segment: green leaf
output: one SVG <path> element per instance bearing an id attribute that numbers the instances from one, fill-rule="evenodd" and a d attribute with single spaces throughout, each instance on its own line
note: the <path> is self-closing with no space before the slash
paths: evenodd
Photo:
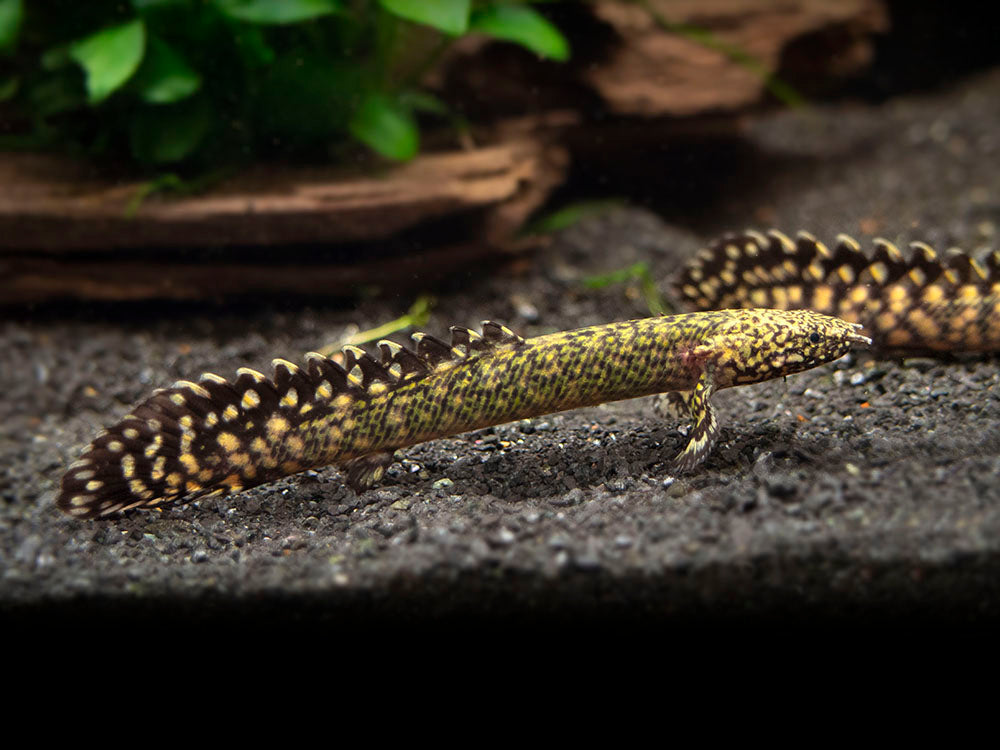
<path id="1" fill-rule="evenodd" d="M 559 30 L 535 10 L 525 5 L 493 4 L 473 13 L 469 26 L 470 30 L 480 32 L 496 38 L 517 43 L 543 56 L 559 61 L 568 60 L 570 55 L 569 44 Z"/>
<path id="2" fill-rule="evenodd" d="M 180 161 L 191 154 L 201 143 L 213 122 L 212 108 L 203 97 L 197 97 L 172 105 L 141 108 L 133 117 L 130 129 L 130 141 L 133 154 L 140 162 L 160 164 Z"/>
<path id="3" fill-rule="evenodd" d="M 88 97 L 91 104 L 98 104 L 123 85 L 136 71 L 143 57 L 145 46 L 145 24 L 140 18 L 121 25 L 105 29 L 70 45 L 69 55 L 86 71 Z"/>
<path id="4" fill-rule="evenodd" d="M 410 328 L 418 328 L 426 325 L 430 317 L 430 312 L 436 304 L 436 300 L 432 295 L 422 294 L 414 302 L 406 314 L 396 319 L 367 330 L 359 331 L 347 337 L 319 349 L 319 353 L 325 356 L 331 356 L 340 351 L 346 346 L 358 346 L 386 338 L 391 335 Z"/>
<path id="5" fill-rule="evenodd" d="M 553 233 L 574 225 L 587 218 L 599 216 L 626 205 L 626 200 L 619 198 L 602 199 L 574 202 L 534 220 L 524 229 L 524 233 L 531 234 Z"/>
<path id="6" fill-rule="evenodd" d="M 430 26 L 450 35 L 460 35 L 468 29 L 471 0 L 380 0 L 381 7 L 393 14 L 410 21 Z"/>
<path id="7" fill-rule="evenodd" d="M 23 0 L 0 0 L 0 52 L 5 51 L 13 46 L 17 40 L 23 16 Z"/>
<path id="8" fill-rule="evenodd" d="M 201 84 L 201 76 L 191 68 L 180 55 L 167 44 L 158 38 L 150 37 L 148 50 L 136 76 L 134 82 L 141 98 L 149 103 L 156 104 L 172 103 L 188 97 L 198 90 Z"/>
<path id="9" fill-rule="evenodd" d="M 646 303 L 651 315 L 655 316 L 668 312 L 669 306 L 660 293 L 647 263 L 639 262 L 633 265 L 609 273 L 582 279 L 583 284 L 590 289 L 602 289 L 613 284 L 625 283 L 635 281 L 639 283 L 641 293 Z"/>
<path id="10" fill-rule="evenodd" d="M 291 24 L 335 13 L 341 9 L 340 0 L 213 0 L 216 7 L 223 13 L 233 19 L 240 21 L 259 24 Z"/>
<path id="11" fill-rule="evenodd" d="M 410 112 L 388 97 L 377 93 L 369 93 L 363 101 L 351 121 L 349 128 L 352 135 L 382 155 L 395 160 L 410 160 L 416 153 L 419 146 L 419 133 L 417 125 Z"/>

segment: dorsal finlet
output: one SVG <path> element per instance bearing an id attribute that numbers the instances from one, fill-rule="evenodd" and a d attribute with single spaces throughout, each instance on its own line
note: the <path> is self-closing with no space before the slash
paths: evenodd
<path id="1" fill-rule="evenodd" d="M 843 248 L 854 253 L 861 253 L 861 246 L 854 238 L 846 234 L 842 233 L 837 235 L 836 240 L 838 249 Z"/>
<path id="2" fill-rule="evenodd" d="M 293 363 L 281 358 L 276 358 L 272 360 L 272 367 L 276 368 L 281 367 L 285 368 L 293 375 L 299 371 L 299 367 Z"/>
<path id="3" fill-rule="evenodd" d="M 266 377 L 261 373 L 251 368 L 241 367 L 236 370 L 238 376 L 248 376 L 256 383 L 260 383 L 266 381 Z"/>
<path id="4" fill-rule="evenodd" d="M 426 372 L 429 366 L 414 352 L 390 340 L 380 340 L 378 345 L 382 353 L 382 364 L 389 376 L 397 380 Z"/>
<path id="5" fill-rule="evenodd" d="M 772 228 L 767 233 L 767 237 L 778 244 L 779 247 L 786 253 L 790 254 L 796 251 L 796 246 L 789 237 L 780 231 Z"/>
<path id="6" fill-rule="evenodd" d="M 346 345 L 342 347 L 342 351 L 344 352 L 345 356 L 349 354 L 353 356 L 355 360 L 359 360 L 363 357 L 366 356 L 366 352 L 362 348 L 352 345 Z"/>
<path id="7" fill-rule="evenodd" d="M 205 388 L 198 384 L 187 380 L 178 380 L 171 387 L 175 389 L 182 389 L 189 390 L 201 397 L 206 398 L 210 398 L 210 394 Z"/>
<path id="8" fill-rule="evenodd" d="M 961 280 L 965 282 L 978 281 L 983 279 L 984 275 L 975 260 L 969 255 L 959 248 L 949 248 L 946 252 L 946 260 L 948 267 L 960 275 Z"/>
<path id="9" fill-rule="evenodd" d="M 492 346 L 479 333 L 461 326 L 452 326 L 450 330 L 452 337 L 451 342 L 453 354 L 458 360 L 469 356 L 474 352 L 488 351 Z"/>
<path id="10" fill-rule="evenodd" d="M 801 229 L 796 236 L 797 244 L 807 246 L 814 249 L 819 258 L 824 259 L 830 259 L 832 255 L 827 246 L 810 233 Z"/>
<path id="11" fill-rule="evenodd" d="M 910 250 L 915 254 L 920 254 L 925 260 L 933 262 L 937 260 L 937 253 L 931 246 L 923 242 L 916 241 L 909 243 Z"/>
<path id="12" fill-rule="evenodd" d="M 381 349 L 387 350 L 389 357 L 396 356 L 403 348 L 400 344 L 386 339 L 382 339 L 377 342 L 377 346 Z"/>
<path id="13" fill-rule="evenodd" d="M 394 379 L 387 369 L 386 362 L 380 361 L 364 350 L 356 346 L 344 346 L 345 367 L 350 373 L 349 379 L 351 383 L 357 385 L 360 379 L 362 388 L 369 389 L 372 384 L 379 382 L 390 382 Z"/>
<path id="14" fill-rule="evenodd" d="M 435 367 L 442 362 L 450 360 L 452 356 L 451 349 L 449 345 L 433 336 L 422 332 L 415 332 L 410 336 L 416 343 L 416 355 L 431 367 Z"/>
<path id="15" fill-rule="evenodd" d="M 524 339 L 515 333 L 508 327 L 494 321 L 482 321 L 482 333 L 484 338 L 489 342 L 499 345 L 520 345 L 524 343 Z"/>
<path id="16" fill-rule="evenodd" d="M 929 263 L 938 263 L 938 254 L 933 248 L 926 244 L 918 245 L 918 251 L 924 260 Z"/>
<path id="17" fill-rule="evenodd" d="M 975 258 L 970 256 L 968 258 L 969 265 L 974 271 L 980 280 L 986 280 L 988 277 L 987 269 Z"/>

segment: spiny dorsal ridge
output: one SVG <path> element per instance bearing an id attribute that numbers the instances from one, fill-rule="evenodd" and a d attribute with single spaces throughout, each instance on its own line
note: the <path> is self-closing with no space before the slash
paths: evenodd
<path id="1" fill-rule="evenodd" d="M 236 403 L 240 400 L 237 392 L 233 385 L 223 378 L 217 375 L 210 373 L 204 373 L 199 379 L 199 383 L 208 393 L 208 400 L 214 404 L 225 404 Z"/>
<path id="2" fill-rule="evenodd" d="M 524 344 L 524 339 L 505 326 L 494 321 L 483 321 L 481 325 L 484 339 L 490 344 L 501 346 L 519 346 Z"/>
<path id="3" fill-rule="evenodd" d="M 985 270 L 972 256 L 957 248 L 949 248 L 945 254 L 945 264 L 947 268 L 955 273 L 960 283 L 978 283 L 986 278 Z"/>
<path id="4" fill-rule="evenodd" d="M 825 260 L 829 259 L 833 256 L 827 246 L 810 233 L 800 229 L 796 236 L 796 247 L 797 251 L 802 252 L 807 250 Z"/>
<path id="5" fill-rule="evenodd" d="M 905 272 L 905 268 L 907 264 L 903 256 L 895 245 L 887 241 L 877 238 L 874 242 L 874 251 L 872 257 L 872 262 L 875 263 L 881 262 L 886 264 L 889 269 L 893 269 L 898 272 L 892 275 L 900 275 Z M 932 260 L 934 256 L 933 251 L 925 245 L 921 245 L 929 252 L 929 256 Z"/>
<path id="6" fill-rule="evenodd" d="M 361 387 L 367 388 L 374 382 L 392 383 L 393 379 L 385 367 L 364 350 L 354 346 L 346 346 L 343 350 L 345 361 L 344 368 L 350 374 L 355 373 L 353 380 L 361 379 Z"/>
<path id="7" fill-rule="evenodd" d="M 490 350 L 492 346 L 483 335 L 473 330 L 460 326 L 453 326 L 449 329 L 452 335 L 452 346 L 453 350 L 464 351 L 468 353 L 477 352 L 485 352 Z"/>
<path id="8" fill-rule="evenodd" d="M 410 335 L 416 344 L 416 353 L 428 366 L 432 368 L 445 361 L 452 359 L 453 355 L 450 346 L 434 336 L 421 332 L 417 332 Z"/>
<path id="9" fill-rule="evenodd" d="M 870 263 L 868 257 L 862 252 L 859 244 L 847 235 L 839 235 L 833 250 L 829 255 L 827 264 L 838 281 L 847 284 L 852 284 Z"/>
<path id="10" fill-rule="evenodd" d="M 761 248 L 766 248 L 769 244 L 768 238 L 762 232 L 749 228 L 743 231 L 743 235 L 746 240 L 753 243 Z"/>
<path id="11" fill-rule="evenodd" d="M 305 356 L 307 363 L 309 379 L 312 383 L 324 381 L 329 383 L 334 393 L 340 393 L 348 391 L 355 387 L 349 381 L 347 371 L 331 358 L 315 352 L 309 352 Z"/>
<path id="12" fill-rule="evenodd" d="M 782 252 L 790 254 L 796 251 L 796 245 L 787 235 L 776 229 L 772 228 L 767 232 L 767 236 L 773 249 L 780 249 Z"/>
<path id="13" fill-rule="evenodd" d="M 428 370 L 428 365 L 412 351 L 394 342 L 387 340 L 382 340 L 377 343 L 381 353 L 381 363 L 391 377 L 397 380 L 401 380 L 425 374 Z"/>
<path id="14" fill-rule="evenodd" d="M 845 234 L 838 235 L 832 251 L 810 233 L 799 231 L 794 242 L 777 229 L 771 229 L 764 235 L 748 228 L 741 235 L 727 234 L 696 254 L 681 274 L 678 286 L 687 298 L 706 297 L 706 280 L 709 287 L 727 288 L 733 285 L 727 281 L 721 284 L 713 280 L 723 269 L 749 283 L 755 277 L 765 284 L 778 280 L 788 280 L 789 272 L 777 270 L 777 265 L 791 260 L 809 282 L 829 280 L 840 284 L 852 275 L 882 284 L 888 284 L 914 271 L 919 278 L 971 283 L 995 280 L 1000 274 L 1000 253 L 993 252 L 978 260 L 960 249 L 951 249 L 942 256 L 924 242 L 909 243 L 911 251 L 906 257 L 892 242 L 880 237 L 873 240 L 873 251 L 869 256 L 855 239 Z M 774 266 L 765 274 L 761 266 Z"/>
<path id="15" fill-rule="evenodd" d="M 902 260 L 901 265 L 905 268 L 905 272 L 917 285 L 942 280 L 949 283 L 957 282 L 957 275 L 950 267 L 946 260 L 941 257 L 933 248 L 924 243 L 915 242 L 909 244 L 910 254 L 909 260 Z M 902 253 L 899 254 L 902 259 Z"/>
<path id="16" fill-rule="evenodd" d="M 849 235 L 842 233 L 835 238 L 837 252 L 848 253 L 861 254 L 862 252 L 860 244 L 855 239 Z"/>
<path id="17" fill-rule="evenodd" d="M 296 406 L 303 395 L 309 393 L 316 386 L 310 379 L 307 373 L 295 364 L 283 359 L 274 359 L 272 363 L 274 370 L 273 382 L 276 390 L 281 397 L 281 405 Z"/>

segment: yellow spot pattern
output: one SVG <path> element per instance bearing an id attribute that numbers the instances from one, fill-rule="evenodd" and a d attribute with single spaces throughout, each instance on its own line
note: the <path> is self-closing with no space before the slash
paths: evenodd
<path id="1" fill-rule="evenodd" d="M 222 432 L 217 436 L 216 441 L 226 453 L 232 453 L 237 451 L 240 447 L 240 441 L 232 432 Z"/>

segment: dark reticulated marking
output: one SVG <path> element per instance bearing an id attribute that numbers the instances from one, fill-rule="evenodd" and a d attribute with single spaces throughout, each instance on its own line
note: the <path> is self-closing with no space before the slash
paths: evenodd
<path id="1" fill-rule="evenodd" d="M 879 349 L 906 351 L 1000 351 L 1000 253 L 994 251 L 980 261 L 961 251 L 951 249 L 943 257 L 923 243 L 912 243 L 906 255 L 886 239 L 875 239 L 873 253 L 864 253 L 857 242 L 846 235 L 839 235 L 832 250 L 806 232 L 800 232 L 794 241 L 774 229 L 765 234 L 752 231 L 725 236 L 697 254 L 674 283 L 678 294 L 694 309 L 749 308 L 810 309 L 861 324 Z"/>
<path id="2" fill-rule="evenodd" d="M 310 352 L 304 369 L 284 360 L 274 360 L 273 378 L 243 367 L 232 383 L 209 373 L 156 392 L 120 421 L 100 434 L 65 474 L 56 504 L 78 519 L 109 515 L 126 510 L 238 491 L 307 469 L 334 464 L 343 469 L 352 488 L 363 491 L 383 476 L 395 449 L 487 426 L 569 409 L 667 391 L 676 391 L 693 424 L 688 445 L 674 466 L 687 471 L 705 459 L 719 431 L 709 399 L 719 389 L 799 372 L 839 358 L 855 343 L 870 343 L 852 324 L 809 311 L 731 310 L 635 320 L 546 335 L 526 341 L 499 323 L 485 322 L 481 333 L 453 326 L 450 344 L 422 333 L 415 334 L 413 351 L 390 341 L 379 341 L 377 358 L 354 346 L 331 358 Z"/>

